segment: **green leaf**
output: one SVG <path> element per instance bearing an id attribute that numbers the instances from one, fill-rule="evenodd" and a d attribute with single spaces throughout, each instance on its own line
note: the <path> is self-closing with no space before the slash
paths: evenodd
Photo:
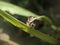
<path id="1" fill-rule="evenodd" d="M 18 20 L 12 16 L 5 12 L 1 10 L 0 11 L 0 16 L 2 17 L 9 22 L 15 26 L 22 29 L 22 30 L 35 36 L 36 37 L 41 39 L 41 40 L 54 44 L 58 43 L 56 42 L 58 41 L 54 38 L 41 32 L 37 30 L 30 28 L 27 26 L 25 26 L 27 25 L 22 22 Z"/>
<path id="2" fill-rule="evenodd" d="M 18 14 L 18 15 L 27 17 L 32 16 L 37 16 L 37 14 L 31 12 L 21 7 L 19 7 L 17 6 L 6 2 L 0 1 L 0 9 L 2 9 L 4 11 L 8 11 L 12 14 Z M 55 30 L 56 30 L 60 31 L 60 29 L 57 28 L 48 17 L 44 16 L 43 15 L 43 20 L 47 22 L 48 24 L 52 24 L 50 26 Z"/>
<path id="3" fill-rule="evenodd" d="M 19 14 L 19 15 L 28 17 L 29 16 L 38 16 L 30 11 L 28 11 L 28 10 L 21 7 L 19 7 L 17 6 L 6 2 L 0 1 L 0 9 L 5 10 L 3 11 L 8 11 L 12 14 Z"/>

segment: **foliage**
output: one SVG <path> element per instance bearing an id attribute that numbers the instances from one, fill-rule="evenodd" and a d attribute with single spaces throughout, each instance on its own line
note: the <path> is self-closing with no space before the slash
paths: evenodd
<path id="1" fill-rule="evenodd" d="M 57 28 L 49 18 L 45 16 L 37 16 L 37 14 L 31 12 L 21 7 L 16 6 L 8 3 L 2 2 L 0 2 L 0 10 L 1 8 L 0 13 L 1 18 L 2 17 L 9 22 L 15 26 L 22 29 L 22 30 L 35 36 L 38 38 L 39 38 L 44 41 L 54 44 L 58 43 L 56 42 L 58 41 L 54 38 L 43 33 L 34 29 L 29 28 L 31 27 L 25 26 L 27 25 L 22 22 L 16 19 L 16 18 L 9 14 L 4 11 L 8 11 L 12 14 L 20 14 L 18 15 L 27 17 L 31 16 L 35 16 L 40 19 L 42 19 L 48 23 L 55 31 Z M 58 31 L 60 31 L 59 29 Z"/>

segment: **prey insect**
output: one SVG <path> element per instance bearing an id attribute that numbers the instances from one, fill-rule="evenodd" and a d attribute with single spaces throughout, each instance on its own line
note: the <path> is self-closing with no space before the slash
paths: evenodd
<path id="1" fill-rule="evenodd" d="M 30 16 L 27 21 L 26 24 L 28 26 L 35 29 L 38 29 L 44 26 L 44 21 L 43 20 L 39 20 L 35 18 L 37 17 Z"/>

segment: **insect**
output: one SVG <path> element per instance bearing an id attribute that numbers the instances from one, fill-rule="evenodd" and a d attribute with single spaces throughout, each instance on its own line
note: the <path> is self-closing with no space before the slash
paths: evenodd
<path id="1" fill-rule="evenodd" d="M 39 20 L 35 18 L 37 17 L 31 16 L 27 19 L 26 24 L 26 25 L 30 27 L 31 28 L 35 28 L 33 29 L 39 30 L 40 28 L 44 26 L 44 21 L 43 20 Z M 30 37 L 34 37 L 31 33 L 30 36 Z"/>
<path id="2" fill-rule="evenodd" d="M 39 20 L 35 18 L 37 17 L 30 16 L 27 21 L 26 24 L 28 26 L 35 29 L 38 29 L 44 26 L 44 21 L 43 20 Z"/>

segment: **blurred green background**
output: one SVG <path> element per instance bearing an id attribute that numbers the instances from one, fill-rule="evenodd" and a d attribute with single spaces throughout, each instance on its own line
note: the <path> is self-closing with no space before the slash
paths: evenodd
<path id="1" fill-rule="evenodd" d="M 33 12 L 39 15 L 43 15 L 47 16 L 52 19 L 55 25 L 59 27 L 60 27 L 60 0 L 2 0 L 0 1 L 5 1 L 11 3 L 15 5 L 20 6 L 29 10 L 32 12 Z M 16 42 L 20 45 L 53 45 L 48 43 L 47 43 L 34 37 L 33 38 L 27 37 L 23 37 L 25 36 L 20 37 L 20 33 L 18 28 L 16 27 L 15 27 L 1 18 L 0 21 L 0 28 L 3 28 L 3 33 L 7 33 L 10 37 L 10 40 Z M 51 35 L 59 40 L 60 40 L 60 32 L 56 31 L 52 31 L 52 28 L 51 30 L 49 26 L 47 29 L 48 30 L 43 31 L 45 32 L 50 35 Z M 23 21 L 22 17 L 21 20 Z M 19 17 L 18 18 L 19 20 Z M 17 30 L 17 31 L 16 32 L 16 30 Z M 17 33 L 17 34 L 16 35 L 16 33 Z"/>

